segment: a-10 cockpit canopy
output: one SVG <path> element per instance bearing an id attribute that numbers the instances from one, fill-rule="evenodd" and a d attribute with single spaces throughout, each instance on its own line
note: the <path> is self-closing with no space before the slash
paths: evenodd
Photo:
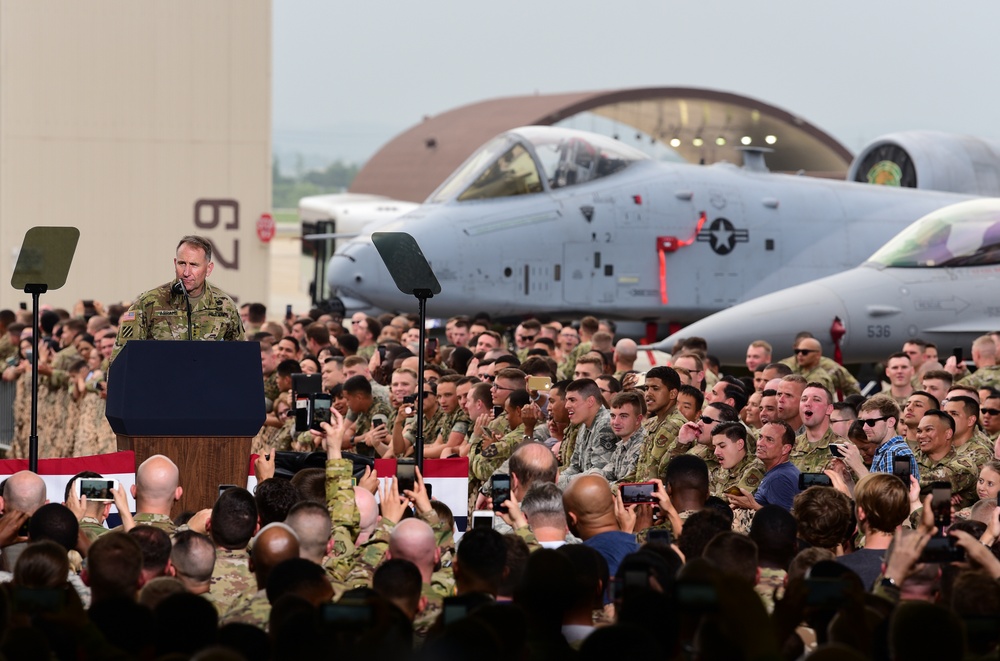
<path id="1" fill-rule="evenodd" d="M 981 199 L 952 205 L 933 212 L 916 221 L 888 242 L 869 259 L 868 263 L 883 267 L 910 268 L 979 266 L 1000 263 L 1000 201 L 992 199 Z"/>
<path id="2" fill-rule="evenodd" d="M 491 199 L 536 193 L 584 183 L 619 172 L 633 162 L 650 158 L 643 152 L 605 136 L 557 127 L 529 126 L 508 131 L 485 144 L 468 159 L 428 198 L 427 203 Z"/>

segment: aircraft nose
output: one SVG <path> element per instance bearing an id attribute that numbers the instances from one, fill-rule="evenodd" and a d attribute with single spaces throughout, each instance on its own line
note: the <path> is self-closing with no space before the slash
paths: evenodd
<path id="1" fill-rule="evenodd" d="M 836 317 L 846 322 L 846 308 L 841 297 L 821 280 L 800 285 L 739 304 L 687 326 L 664 340 L 659 348 L 668 351 L 679 338 L 698 336 L 707 340 L 710 353 L 719 357 L 725 364 L 736 365 L 743 364 L 749 342 L 760 339 L 768 341 L 774 348 L 774 360 L 780 359 L 793 346 L 795 335 L 802 331 L 810 331 L 824 346 L 824 355 L 830 355 L 833 346 L 830 337 L 830 328 Z"/>
<path id="2" fill-rule="evenodd" d="M 338 249 L 330 260 L 327 273 L 327 280 L 332 289 L 336 290 L 348 308 L 354 307 L 346 299 L 351 299 L 369 306 L 375 306 L 385 309 L 399 309 L 407 299 L 395 286 L 387 269 L 369 237 L 355 239 Z"/>

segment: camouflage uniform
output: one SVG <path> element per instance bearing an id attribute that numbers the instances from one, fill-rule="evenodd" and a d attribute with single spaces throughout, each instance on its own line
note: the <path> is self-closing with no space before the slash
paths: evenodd
<path id="1" fill-rule="evenodd" d="M 426 411 L 423 426 L 423 437 L 425 446 L 434 442 L 443 427 L 447 417 L 443 410 L 438 406 L 434 414 L 430 417 L 426 417 Z M 403 431 L 403 438 L 410 444 L 411 448 L 415 445 L 416 437 L 416 423 L 417 417 L 415 414 L 405 425 Z"/>
<path id="2" fill-rule="evenodd" d="M 613 488 L 619 482 L 627 483 L 635 481 L 636 465 L 647 435 L 646 429 L 640 427 L 627 439 L 619 440 L 607 463 L 600 469 L 592 469 L 584 472 L 599 474 L 606 478 Z"/>
<path id="3" fill-rule="evenodd" d="M 277 382 L 277 372 L 275 371 L 263 378 L 264 393 L 264 397 L 274 402 L 278 399 L 280 392 Z"/>
<path id="4" fill-rule="evenodd" d="M 755 456 L 748 454 L 738 464 L 731 469 L 726 469 L 720 466 L 710 474 L 710 495 L 719 497 L 728 502 L 728 490 L 738 487 L 754 493 L 762 480 L 765 471 L 763 465 Z"/>
<path id="5" fill-rule="evenodd" d="M 18 348 L 10 339 L 10 335 L 5 329 L 0 336 L 0 362 L 5 362 L 17 354 Z"/>
<path id="6" fill-rule="evenodd" d="M 801 473 L 816 473 L 828 469 L 834 457 L 829 450 L 829 444 L 847 444 L 847 440 L 835 434 L 831 426 L 817 443 L 810 442 L 805 433 L 796 437 L 794 446 L 789 456 L 789 461 L 795 465 Z"/>
<path id="7" fill-rule="evenodd" d="M 425 641 L 430 630 L 437 621 L 443 610 L 443 597 L 452 595 L 440 595 L 430 586 L 425 583 L 422 587 L 422 596 L 426 598 L 426 606 L 421 612 L 417 614 L 413 622 L 414 642 L 414 647 L 418 648 L 422 646 Z"/>
<path id="8" fill-rule="evenodd" d="M 375 399 L 383 403 L 391 409 L 391 392 L 387 387 L 373 380 L 369 380 L 372 387 L 372 394 Z"/>
<path id="9" fill-rule="evenodd" d="M 248 563 L 249 555 L 246 549 L 240 549 L 234 550 L 217 548 L 215 566 L 212 574 L 210 592 L 215 600 L 220 616 L 227 612 L 241 600 L 251 596 L 256 589 L 256 579 L 250 571 Z"/>
<path id="10" fill-rule="evenodd" d="M 178 529 L 168 515 L 148 513 L 137 513 L 133 515 L 133 519 L 136 525 L 147 525 L 158 528 L 162 530 L 172 537 Z M 116 531 L 123 531 L 122 525 L 115 528 Z"/>
<path id="11" fill-rule="evenodd" d="M 368 345 L 359 347 L 357 351 L 357 355 L 362 357 L 369 361 L 370 361 L 377 347 L 375 343 Z"/>
<path id="12" fill-rule="evenodd" d="M 458 433 L 465 437 L 471 427 L 471 421 L 468 416 L 460 406 L 453 412 L 445 416 L 440 423 L 439 430 L 443 442 L 447 443 L 451 433 Z"/>
<path id="13" fill-rule="evenodd" d="M 675 443 L 679 430 L 688 420 L 674 408 L 664 418 L 652 417 L 643 423 L 647 433 L 647 438 L 640 453 L 636 466 L 635 477 L 636 481 L 647 481 L 651 479 L 661 477 L 660 468 L 661 459 L 666 455 L 668 449 Z"/>
<path id="14" fill-rule="evenodd" d="M 576 424 L 569 424 L 564 431 L 563 440 L 560 444 L 558 459 L 561 467 L 569 466 L 575 446 L 576 440 L 580 425 Z"/>
<path id="15" fill-rule="evenodd" d="M 829 372 L 818 366 L 810 370 L 806 370 L 797 366 L 793 368 L 793 373 L 801 375 L 805 378 L 807 383 L 814 382 L 822 384 L 826 389 L 832 393 L 836 392 L 833 380 Z"/>
<path id="16" fill-rule="evenodd" d="M 396 522 L 383 519 L 371 538 L 355 551 L 353 565 L 346 577 L 345 582 L 349 588 L 360 587 L 371 587 L 372 581 L 375 571 L 383 560 L 389 545 L 389 541 Z M 439 518 L 435 512 L 431 511 L 425 514 L 420 514 L 419 518 L 429 524 L 434 532 L 438 547 L 449 547 L 453 545 L 452 538 L 452 532 Z"/>
<path id="17" fill-rule="evenodd" d="M 525 431 L 523 423 L 499 440 L 489 445 L 484 447 L 481 442 L 475 445 L 475 454 L 471 450 L 469 454 L 470 486 L 473 479 L 481 483 L 486 482 L 499 466 L 508 459 L 518 445 L 524 441 Z"/>
<path id="18" fill-rule="evenodd" d="M 764 604 L 769 614 L 773 613 L 775 600 L 779 600 L 783 597 L 784 589 L 784 585 L 787 573 L 784 569 L 760 567 L 760 576 L 758 582 L 754 588 Z"/>
<path id="19" fill-rule="evenodd" d="M 973 465 L 980 467 L 985 463 L 993 459 L 993 444 L 981 430 L 976 429 L 971 438 L 962 445 L 954 448 L 956 452 L 959 456 L 968 458 Z"/>
<path id="20" fill-rule="evenodd" d="M 265 589 L 261 589 L 249 597 L 238 601 L 226 612 L 220 615 L 219 622 L 220 626 L 234 622 L 248 624 L 267 631 L 271 608 Z"/>
<path id="21" fill-rule="evenodd" d="M 112 362 L 127 341 L 134 339 L 181 340 L 188 338 L 186 296 L 172 294 L 173 281 L 142 294 L 120 319 L 120 326 L 112 357 Z M 206 282 L 203 294 L 197 299 L 191 298 L 191 337 L 195 340 L 222 340 L 241 341 L 245 339 L 244 330 L 237 306 L 229 296 L 221 290 Z"/>
<path id="22" fill-rule="evenodd" d="M 560 487 L 568 484 L 570 477 L 592 469 L 602 469 L 607 464 L 617 445 L 617 438 L 611 428 L 610 423 L 610 411 L 602 407 L 597 412 L 589 429 L 583 424 L 579 430 L 570 464 L 561 474 L 559 480 Z"/>
<path id="23" fill-rule="evenodd" d="M 829 357 L 822 356 L 816 369 L 824 371 L 832 386 L 831 393 L 835 395 L 838 391 L 845 397 L 854 394 L 860 394 L 860 387 L 856 378 L 844 367 Z M 792 369 L 794 373 L 802 373 L 798 367 L 796 359 L 792 356 L 779 361 Z M 817 382 L 826 383 L 826 379 L 819 378 Z"/>
<path id="24" fill-rule="evenodd" d="M 573 349 L 559 368 L 564 379 L 572 380 L 576 364 L 579 358 L 591 350 L 593 344 L 589 341 L 579 343 L 574 349 Z"/>
<path id="25" fill-rule="evenodd" d="M 948 481 L 951 485 L 953 494 L 961 496 L 961 501 L 954 509 L 959 509 L 970 506 L 978 499 L 976 491 L 979 469 L 968 457 L 959 455 L 953 447 L 943 458 L 935 462 L 924 452 L 917 450 L 914 454 L 920 473 L 920 487 L 928 487 L 932 483 L 938 481 Z"/>
<path id="26" fill-rule="evenodd" d="M 978 368 L 975 373 L 970 374 L 959 380 L 956 385 L 968 387 L 977 390 L 987 387 L 1000 388 L 1000 366 L 995 365 Z"/>
<path id="27" fill-rule="evenodd" d="M 502 437 L 509 433 L 510 429 L 509 420 L 506 412 L 504 412 L 499 416 L 497 417 L 488 424 L 487 428 L 494 432 L 497 436 Z"/>
<path id="28" fill-rule="evenodd" d="M 360 516 L 356 505 L 354 490 L 352 483 L 353 463 L 348 459 L 327 460 L 325 485 L 327 508 L 330 514 L 332 526 L 331 538 L 333 545 L 323 564 L 329 577 L 334 581 L 342 581 L 351 569 L 355 546 L 354 542 L 360 527 Z"/>
<path id="29" fill-rule="evenodd" d="M 644 544 L 648 541 L 649 531 L 654 530 L 667 530 L 671 532 L 675 541 L 679 535 L 678 531 L 673 530 L 669 518 L 665 517 L 661 520 L 652 526 L 636 532 L 636 541 L 640 546 Z M 688 519 L 693 514 L 698 510 L 685 510 L 678 513 L 678 516 L 682 523 Z"/>
<path id="30" fill-rule="evenodd" d="M 97 519 L 89 516 L 84 516 L 79 523 L 79 529 L 87 536 L 88 540 L 92 542 L 105 533 L 110 532 L 108 528 L 104 527 Z"/>
<path id="31" fill-rule="evenodd" d="M 352 411 L 349 411 L 347 419 L 355 422 L 355 439 L 360 436 L 368 432 L 371 428 L 371 421 L 374 416 L 381 414 L 388 420 L 391 410 L 387 404 L 373 397 L 372 403 L 367 411 L 356 414 Z M 366 444 L 356 444 L 351 450 L 360 456 L 375 457 L 375 449 Z"/>

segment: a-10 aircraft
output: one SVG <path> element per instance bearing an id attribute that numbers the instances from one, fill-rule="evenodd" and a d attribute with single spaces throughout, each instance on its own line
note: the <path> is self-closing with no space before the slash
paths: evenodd
<path id="1" fill-rule="evenodd" d="M 700 336 L 708 341 L 709 351 L 725 364 L 743 364 L 749 342 L 764 338 L 774 346 L 776 356 L 789 354 L 797 332 L 810 331 L 823 345 L 825 355 L 833 355 L 834 344 L 830 333 L 836 319 L 846 332 L 838 342 L 845 363 L 882 361 L 913 337 L 936 343 L 942 356 L 956 347 L 964 347 L 966 356 L 973 339 L 1000 327 L 1000 198 L 984 198 L 942 208 L 917 220 L 874 253 L 864 264 L 852 270 L 782 290 L 729 308 L 682 329 L 656 346 L 671 347 L 678 337 Z"/>
<path id="2" fill-rule="evenodd" d="M 367 226 L 364 234 L 340 245 L 329 263 L 328 280 L 349 309 L 409 310 L 414 300 L 398 291 L 370 240 L 371 231 L 406 231 L 416 239 L 443 287 L 430 308 L 436 317 L 487 311 L 498 318 L 536 314 L 577 315 L 593 313 L 613 318 L 688 323 L 749 299 L 857 266 L 877 247 L 922 215 L 970 196 L 767 172 L 760 152 L 748 153 L 746 167 L 725 163 L 703 166 L 653 160 L 641 152 L 605 136 L 562 128 L 531 126 L 505 132 L 480 148 L 419 207 L 394 220 Z M 973 180 L 972 194 L 997 194 L 995 175 L 982 191 Z M 879 161 L 872 168 L 892 171 L 891 161 Z M 909 180 L 934 177 L 913 172 L 908 164 Z M 994 158 L 991 173 L 1000 171 Z"/>

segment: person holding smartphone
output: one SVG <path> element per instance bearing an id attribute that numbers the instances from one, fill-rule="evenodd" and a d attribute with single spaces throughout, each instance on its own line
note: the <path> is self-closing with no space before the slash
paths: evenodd
<path id="1" fill-rule="evenodd" d="M 926 411 L 917 428 L 917 436 L 918 448 L 915 455 L 920 471 L 920 483 L 923 488 L 935 482 L 949 482 L 952 488 L 953 504 L 958 509 L 970 506 L 979 498 L 976 491 L 979 470 L 969 457 L 956 451 L 952 443 L 954 432 L 954 421 L 949 414 L 936 409 Z"/>

